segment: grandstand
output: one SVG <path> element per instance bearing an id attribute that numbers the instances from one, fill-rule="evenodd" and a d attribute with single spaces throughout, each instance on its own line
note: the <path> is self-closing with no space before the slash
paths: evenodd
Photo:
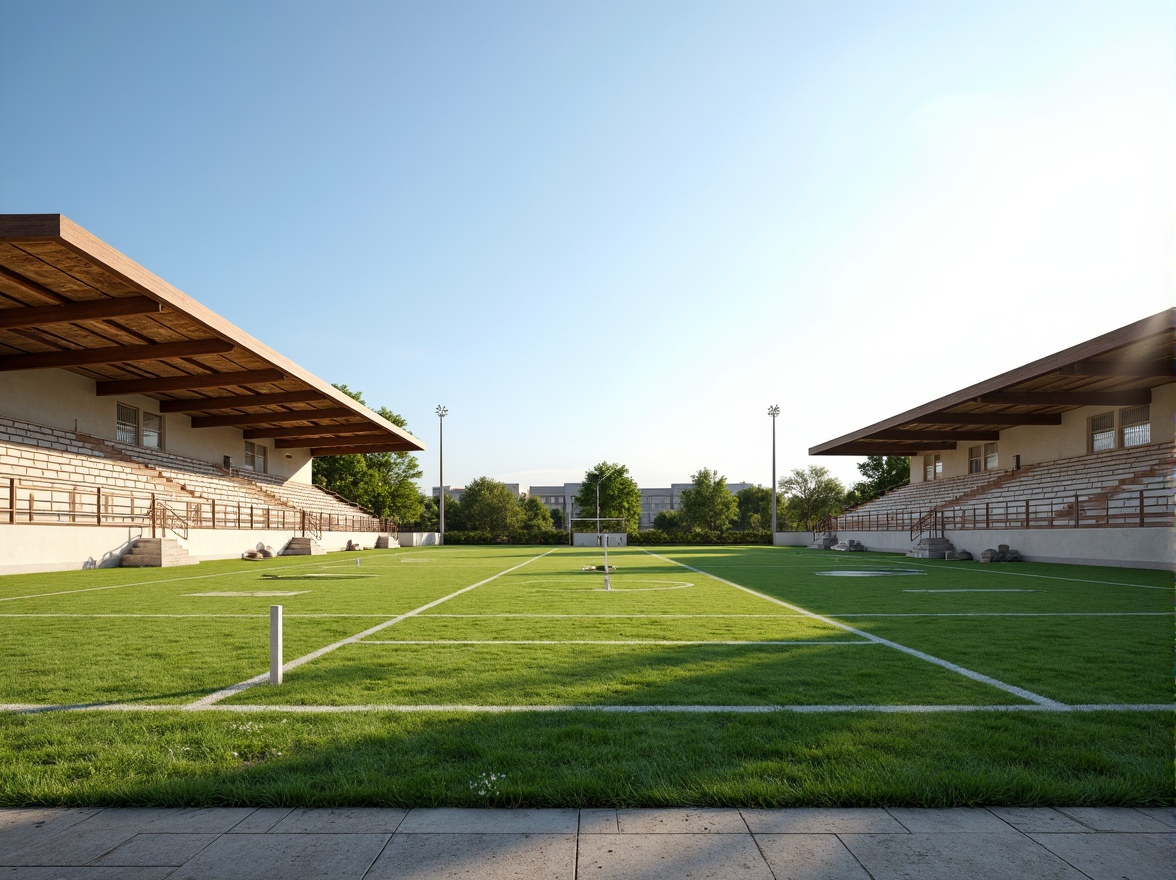
<path id="1" fill-rule="evenodd" d="M 118 565 L 140 539 L 162 537 L 198 558 L 232 558 L 259 545 L 280 548 L 313 539 L 329 549 L 342 548 L 349 540 L 369 546 L 394 532 L 395 526 L 311 484 L 311 460 L 320 455 L 424 449 L 417 439 L 267 347 L 60 215 L 0 215 L 0 573 Z"/>
<path id="2" fill-rule="evenodd" d="M 922 552 L 928 538 L 939 539 L 934 554 L 951 547 L 976 554 L 1005 542 L 1029 559 L 1165 568 L 1172 564 L 1173 489 L 1173 421 L 1176 411 L 1172 348 L 1176 330 L 1176 309 L 1171 309 L 810 449 L 810 454 L 904 455 L 910 458 L 911 482 L 821 525 L 825 536 L 860 541 L 871 549 Z"/>

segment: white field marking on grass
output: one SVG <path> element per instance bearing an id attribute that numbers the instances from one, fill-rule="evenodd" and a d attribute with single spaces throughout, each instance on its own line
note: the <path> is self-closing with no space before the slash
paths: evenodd
<path id="1" fill-rule="evenodd" d="M 644 619 L 683 618 L 698 619 L 721 618 L 755 618 L 778 619 L 801 618 L 808 617 L 803 614 L 786 614 L 782 613 L 772 614 L 690 614 L 676 613 L 658 614 L 618 613 L 502 613 L 466 614 L 444 613 L 429 613 L 421 616 L 428 618 L 600 618 L 639 618 Z"/>
<path id="2" fill-rule="evenodd" d="M 268 591 L 246 592 L 211 592 L 183 594 L 184 597 L 227 597 L 231 598 L 252 597 L 286 597 L 299 595 L 311 592 L 307 590 L 300 591 Z"/>
<path id="3" fill-rule="evenodd" d="M 397 705 L 393 704 L 323 705 L 251 704 L 230 705 L 218 704 L 203 705 L 102 703 L 86 704 L 15 704 L 0 704 L 0 712 L 15 714 L 35 714 L 53 712 L 102 712 L 211 711 L 233 713 L 267 713 L 334 714 L 379 712 L 396 713 L 451 712 L 494 714 L 535 712 L 676 713 L 696 714 L 715 713 L 764 714 L 769 713 L 883 713 L 887 714 L 1056 712 L 1069 713 L 1096 712 L 1168 712 L 1176 709 L 1176 704 L 1078 704 L 1049 706 L 1037 704 L 985 705 L 957 704 L 933 705 L 686 705 L 488 705 L 452 704 Z"/>
<path id="4" fill-rule="evenodd" d="M 1015 686 L 890 640 L 885 639 L 807 610 L 799 606 L 791 604 L 685 564 L 644 550 L 650 555 L 667 562 L 678 565 L 765 600 L 805 614 L 811 618 L 867 639 L 880 643 L 917 658 L 957 673 L 971 679 L 1000 689 L 1040 705 L 1061 708 L 1064 704 L 1023 688 Z"/>
<path id="5" fill-rule="evenodd" d="M 107 585 L 102 586 L 9 597 L 0 597 L 0 602 L 21 600 L 105 590 L 147 585 L 224 577 L 233 577 L 240 576 L 244 570 L 211 574 L 164 578 Z M 321 566 L 323 563 L 305 563 L 300 564 L 281 566 L 276 568 L 252 569 L 259 572 Z"/>
<path id="6" fill-rule="evenodd" d="M 1171 616 L 1173 612 L 964 612 L 932 613 L 924 612 L 922 613 L 864 613 L 834 614 L 830 616 L 842 618 L 847 617 L 1007 617 L 1108 617 L 1131 616 Z"/>
<path id="7" fill-rule="evenodd" d="M 553 548 L 483 580 L 454 592 L 354 635 L 331 644 L 284 664 L 282 668 L 283 673 L 314 660 L 343 646 L 357 642 L 384 629 L 485 584 L 489 583 L 555 551 L 560 548 Z M 186 710 L 193 710 L 210 705 L 235 694 L 269 680 L 269 671 L 218 691 L 185 706 Z"/>
<path id="8" fill-rule="evenodd" d="M 479 645 L 541 645 L 546 646 L 569 645 L 587 645 L 620 646 L 643 645 L 668 646 L 773 646 L 796 645 L 872 645 L 877 643 L 859 639 L 853 640 L 788 640 L 758 641 L 733 640 L 516 640 L 363 640 L 357 643 L 361 645 L 409 645 L 422 646 Z"/>
<path id="9" fill-rule="evenodd" d="M 936 566 L 918 562 L 910 562 L 909 565 L 919 566 L 938 571 L 948 570 L 972 574 L 989 574 L 1001 576 L 1021 577 L 1045 579 L 1090 584 L 1122 586 L 1158 590 L 1170 590 L 1172 587 L 1162 586 L 1154 586 L 1123 582 L 1116 582 L 1078 578 L 1045 575 L 1027 572 L 966 568 L 960 568 L 945 566 Z"/>

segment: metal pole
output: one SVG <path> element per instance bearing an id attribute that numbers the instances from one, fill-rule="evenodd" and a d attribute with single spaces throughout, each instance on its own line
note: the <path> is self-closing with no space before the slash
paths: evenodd
<path id="1" fill-rule="evenodd" d="M 777 489 L 776 466 L 776 420 L 781 408 L 777 405 L 773 405 L 768 408 L 768 413 L 772 420 L 772 499 L 771 522 L 772 542 L 774 546 L 777 527 Z"/>
<path id="2" fill-rule="evenodd" d="M 443 546 L 445 533 L 444 514 L 445 495 L 443 473 L 443 420 L 448 411 L 446 407 L 439 405 L 435 408 L 439 419 L 439 479 L 440 483 L 439 494 L 439 544 Z"/>

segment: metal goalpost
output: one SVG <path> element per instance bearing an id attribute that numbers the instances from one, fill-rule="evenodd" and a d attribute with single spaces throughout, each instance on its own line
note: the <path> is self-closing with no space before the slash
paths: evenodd
<path id="1" fill-rule="evenodd" d="M 588 523 L 595 527 L 590 530 L 586 529 L 579 533 L 595 533 L 597 537 L 597 545 L 603 549 L 604 590 L 611 590 L 611 585 L 608 555 L 609 537 L 612 533 L 602 530 L 602 523 L 615 523 L 618 527 L 615 533 L 619 534 L 624 532 L 626 521 L 624 517 L 577 517 L 569 519 L 572 536 L 577 532 L 576 523 Z"/>

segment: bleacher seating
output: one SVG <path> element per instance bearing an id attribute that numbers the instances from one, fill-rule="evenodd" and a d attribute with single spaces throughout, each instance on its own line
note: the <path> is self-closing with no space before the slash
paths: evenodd
<path id="1" fill-rule="evenodd" d="M 914 483 L 899 487 L 882 496 L 854 509 L 850 515 L 874 515 L 892 513 L 923 513 L 951 503 L 997 481 L 1007 472 L 1001 471 L 990 471 L 981 473 L 937 480 Z"/>
<path id="2" fill-rule="evenodd" d="M 348 502 L 331 493 L 313 485 L 285 480 L 275 475 L 259 473 L 243 469 L 234 469 L 232 473 L 242 479 L 253 481 L 266 491 L 291 505 L 302 509 L 342 516 L 371 516 L 370 512 Z"/>

